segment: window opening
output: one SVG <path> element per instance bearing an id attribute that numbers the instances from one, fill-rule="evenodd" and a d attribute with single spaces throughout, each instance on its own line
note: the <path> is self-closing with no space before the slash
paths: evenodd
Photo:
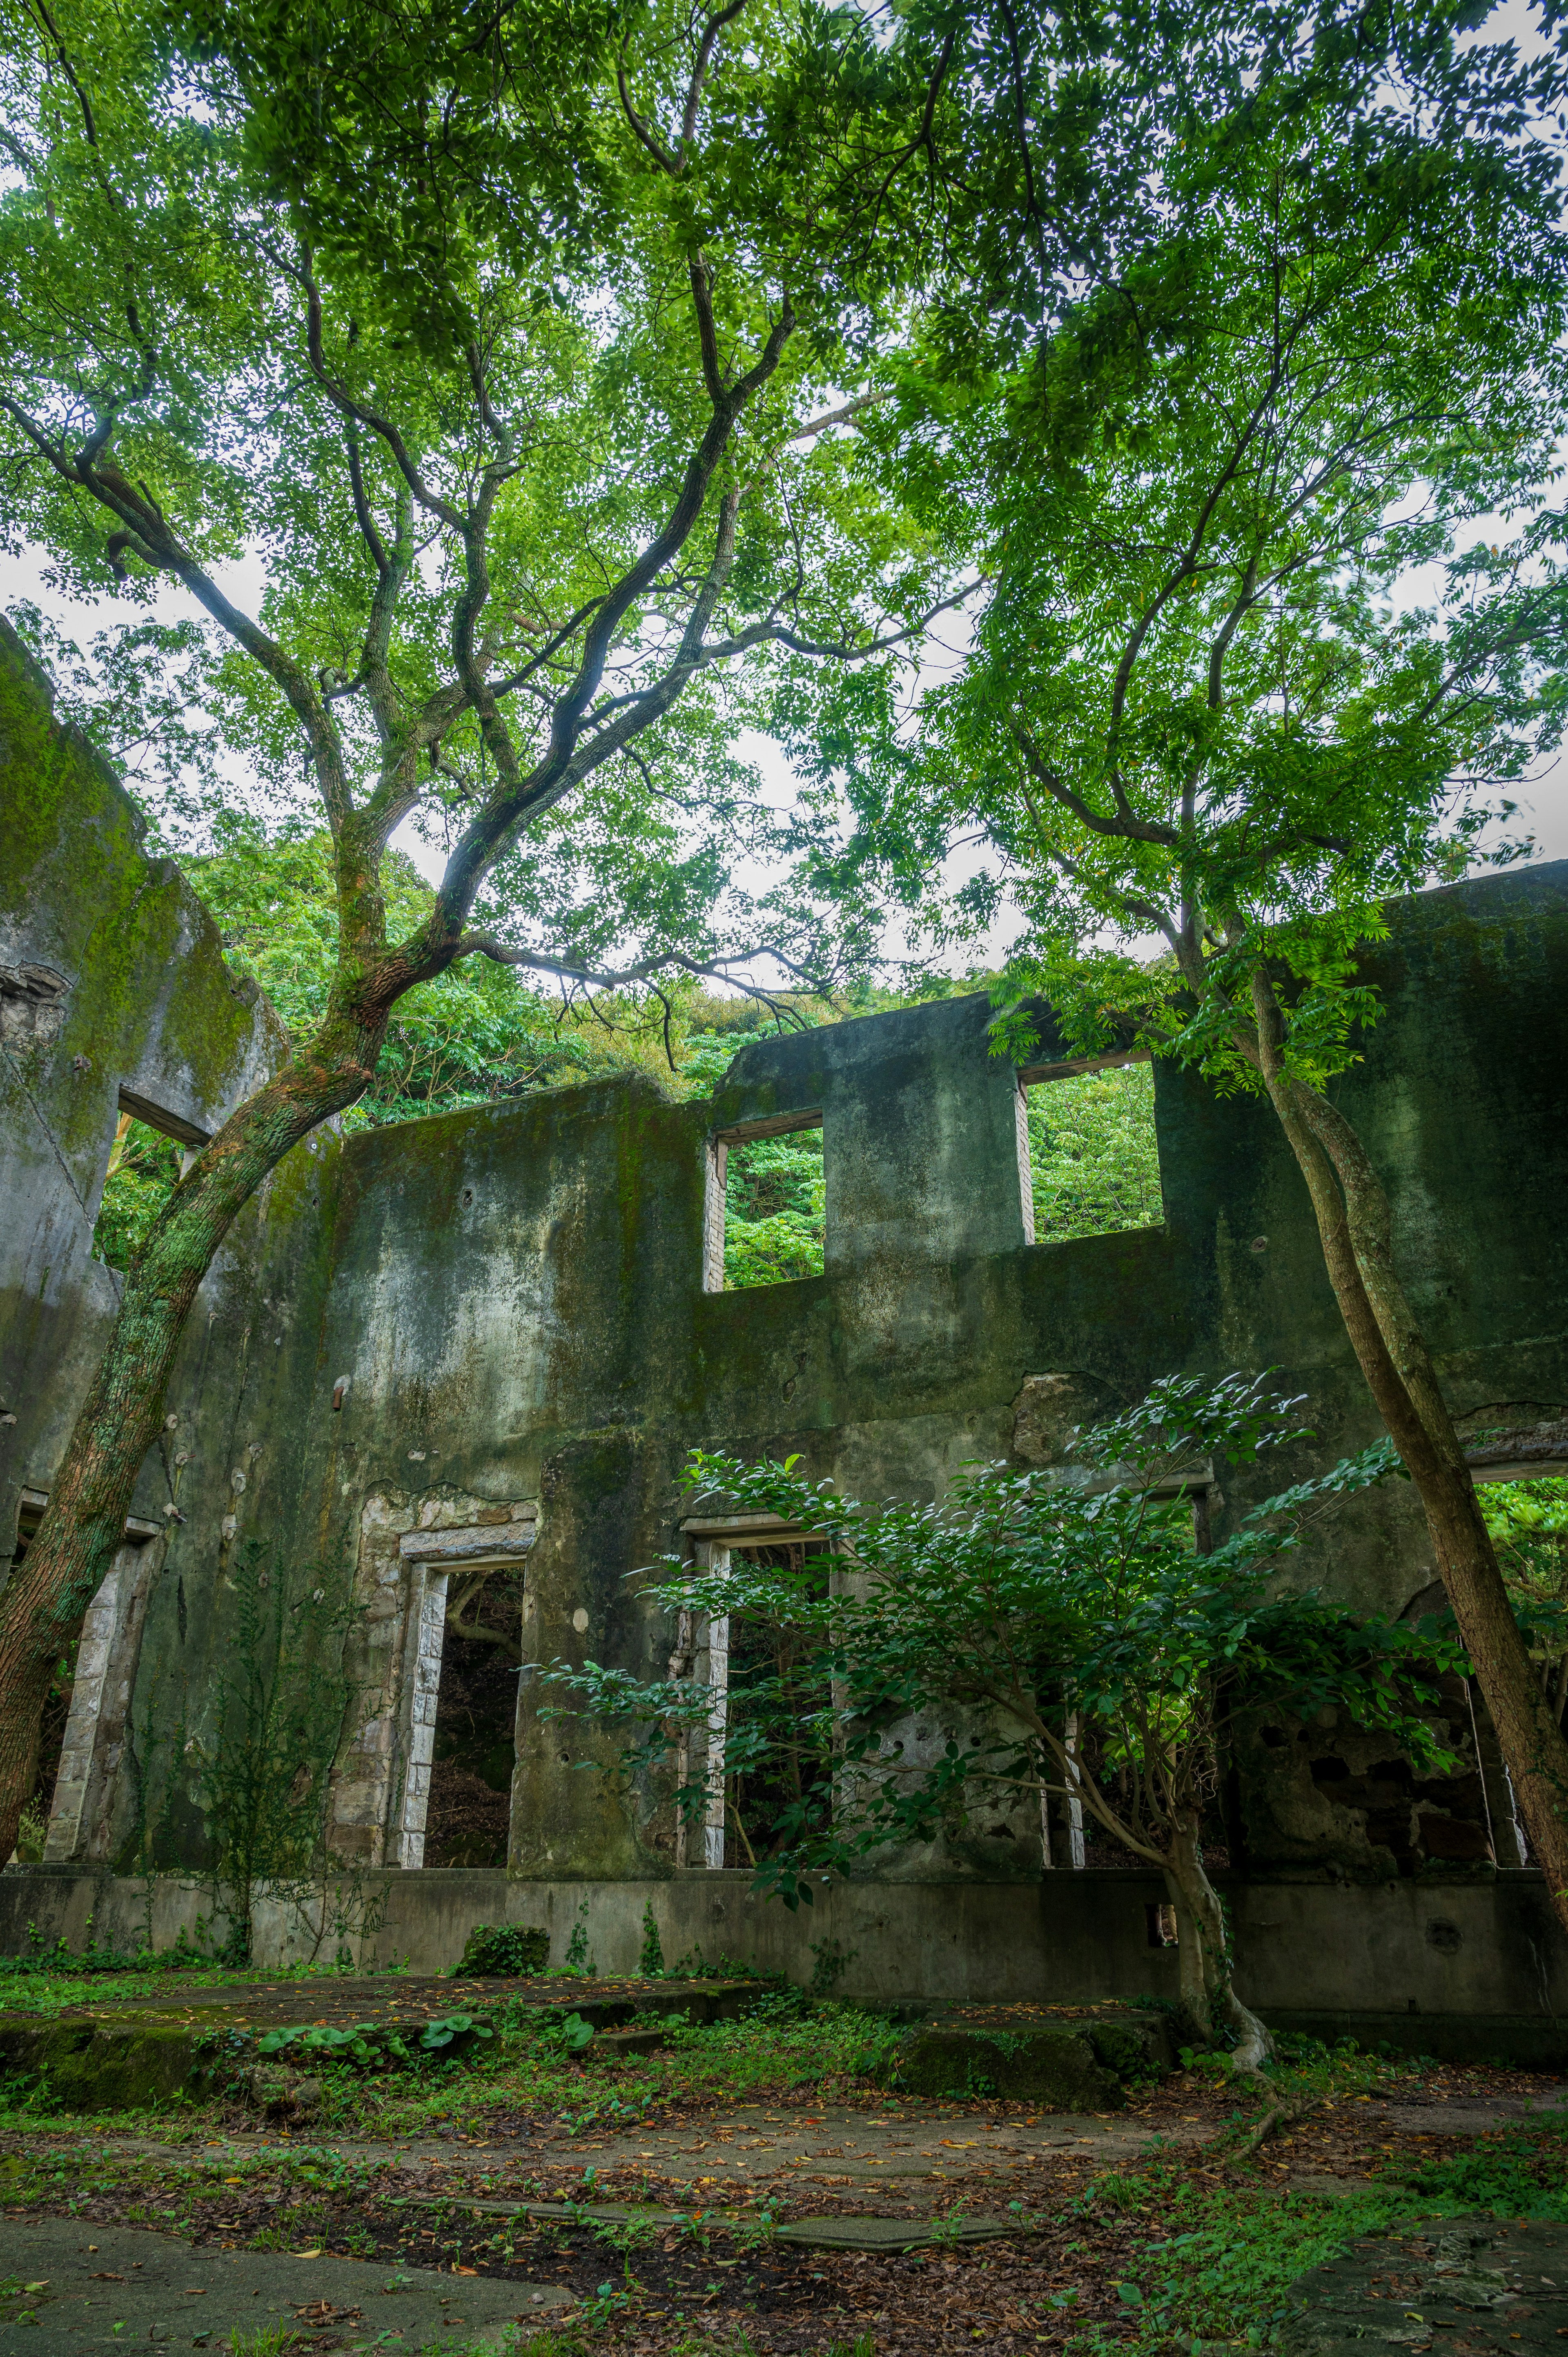
<path id="1" fill-rule="evenodd" d="M 739 1126 L 715 1138 L 710 1149 L 703 1286 L 710 1291 L 746 1289 L 821 1275 L 824 1268 L 825 1199 L 822 1111 L 814 1110 Z"/>
<path id="2" fill-rule="evenodd" d="M 521 1575 L 494 1566 L 449 1574 L 424 1833 L 424 1864 L 428 1867 L 504 1868 L 508 1863 L 518 1675 L 521 1663 Z"/>
<path id="3" fill-rule="evenodd" d="M 1018 1151 L 1026 1233 L 1029 1242 L 1056 1242 L 1157 1227 L 1165 1217 L 1155 1125 L 1153 1070 L 1148 1058 L 1120 1057 L 1092 1062 L 1023 1069 L 1019 1073 Z"/>
<path id="4" fill-rule="evenodd" d="M 700 1823 L 677 1816 L 674 1863 L 719 1870 L 729 1865 L 753 1865 L 773 1846 L 768 1830 L 788 1803 L 805 1796 L 830 1772 L 803 1751 L 738 1772 L 728 1764 L 728 1739 L 732 1713 L 752 1684 L 777 1678 L 786 1682 L 804 1658 L 805 1640 L 748 1623 L 744 1618 L 681 1612 L 670 1674 L 690 1677 L 710 1694 L 704 1725 L 681 1733 L 677 1755 L 677 1781 L 683 1789 L 699 1784 L 704 1798 Z M 824 1544 L 768 1515 L 742 1517 L 736 1527 L 700 1519 L 682 1526 L 694 1544 L 694 1568 L 723 1578 L 736 1558 L 800 1572 L 810 1555 L 821 1557 Z M 812 1569 L 823 1593 L 830 1575 L 825 1559 Z"/>
<path id="5" fill-rule="evenodd" d="M 1554 1623 L 1568 1602 L 1568 1476 L 1543 1472 L 1534 1466 L 1483 1463 L 1474 1465 L 1483 1518 L 1493 1541 L 1504 1583 L 1550 1702 L 1561 1726 L 1568 1719 L 1568 1652 Z M 1469 1681 L 1472 1716 L 1481 1711 L 1474 1730 L 1498 1865 L 1525 1866 L 1529 1855 L 1510 1780 L 1473 1679 Z"/>
<path id="6" fill-rule="evenodd" d="M 781 1845 L 770 1832 L 788 1808 L 809 1800 L 832 1774 L 821 1758 L 803 1747 L 772 1750 L 767 1760 L 748 1771 L 726 1773 L 724 1792 L 724 1830 L 735 1847 L 734 1863 L 750 1867 Z M 734 1620 L 729 1628 L 726 1661 L 731 1709 L 744 1706 L 745 1691 L 754 1683 L 777 1681 L 783 1690 L 781 1717 L 789 1717 L 789 1691 L 805 1666 L 807 1645 L 802 1636 Z M 777 1544 L 734 1547 L 730 1553 L 757 1565 L 802 1573 L 812 1552 L 811 1591 L 825 1597 L 829 1576 L 827 1562 L 801 1538 Z M 799 1708 L 802 1715 L 811 1705 L 802 1685 Z"/>
<path id="7" fill-rule="evenodd" d="M 207 1142 L 208 1133 L 123 1088 L 119 1093 L 119 1114 L 92 1239 L 92 1255 L 122 1275 L 128 1273 L 132 1260 L 195 1153 Z"/>
<path id="8" fill-rule="evenodd" d="M 139 1548 L 156 1533 L 156 1524 L 128 1517 L 124 1544 L 89 1608 L 81 1632 L 59 1652 L 41 1723 L 35 1783 L 21 1813 L 13 1862 L 41 1863 L 48 1853 L 72 1856 L 81 1830 L 78 1808 L 69 1825 L 55 1824 L 55 1843 L 50 1842 L 51 1818 L 56 1817 L 62 1799 L 59 1785 L 62 1768 L 70 1768 L 66 1781 L 84 1788 L 100 1733 L 108 1670 L 119 1640 L 122 1652 L 128 1632 L 132 1656 L 139 1641 L 141 1609 L 145 1599 L 145 1576 L 139 1576 L 129 1603 L 122 1591 L 130 1587 Z M 48 1501 L 46 1493 L 24 1489 L 12 1572 L 23 1562 Z M 58 1850 L 62 1833 L 70 1836 L 64 1852 Z"/>

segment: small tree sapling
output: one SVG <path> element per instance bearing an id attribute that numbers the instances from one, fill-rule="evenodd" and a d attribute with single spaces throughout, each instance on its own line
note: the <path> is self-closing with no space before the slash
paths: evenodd
<path id="1" fill-rule="evenodd" d="M 780 1793 L 769 1822 L 750 1826 L 757 1887 L 795 1908 L 822 1883 L 896 1844 L 927 1839 L 981 1803 L 1050 1792 L 1073 1797 L 1112 1841 L 1163 1874 L 1178 1918 L 1182 1996 L 1202 2035 L 1232 2040 L 1235 2067 L 1254 2070 L 1271 2051 L 1267 2030 L 1234 1991 L 1223 1907 L 1204 1864 L 1202 1839 L 1223 1717 L 1248 1706 L 1309 1714 L 1332 1702 L 1434 1767 L 1450 1763 L 1430 1706 L 1459 1652 L 1434 1622 L 1402 1625 L 1283 1582 L 1310 1519 L 1388 1474 L 1397 1460 L 1384 1442 L 1256 1505 L 1207 1554 L 1197 1547 L 1190 1491 L 1278 1446 L 1308 1440 L 1294 1402 L 1270 1395 L 1261 1377 L 1221 1380 L 1164 1379 L 1137 1407 L 1078 1435 L 1068 1465 L 1020 1472 L 999 1463 L 969 1467 L 944 1503 L 864 1506 L 784 1463 L 693 1452 L 682 1479 L 686 1496 L 775 1514 L 811 1536 L 801 1565 L 760 1563 L 740 1555 L 705 1574 L 668 1555 L 651 1594 L 668 1613 L 726 1619 L 766 1631 L 762 1671 L 730 1689 L 722 1769 Z M 618 1765 L 646 1788 L 689 1762 L 673 1806 L 694 1821 L 711 1799 L 710 1693 L 686 1674 L 645 1681 L 626 1669 L 556 1663 L 544 1676 L 572 1699 L 555 1706 L 630 1725 Z M 938 1749 L 914 1738 L 918 1718 L 938 1723 Z"/>

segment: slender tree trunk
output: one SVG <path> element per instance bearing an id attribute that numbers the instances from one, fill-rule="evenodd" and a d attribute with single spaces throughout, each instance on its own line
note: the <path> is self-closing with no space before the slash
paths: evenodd
<path id="1" fill-rule="evenodd" d="M 1237 2072 L 1254 2072 L 1273 2054 L 1273 2041 L 1264 2025 L 1238 1997 L 1231 1984 L 1230 1964 L 1222 1907 L 1201 1860 L 1201 1816 L 1195 1812 L 1177 1820 L 1163 1869 L 1176 1912 L 1178 1928 L 1178 1967 L 1182 1999 L 1202 2035 L 1212 2040 L 1223 2027 L 1237 2039 L 1230 2059 Z"/>
<path id="2" fill-rule="evenodd" d="M 176 1188 L 133 1263 L 107 1344 L 54 1478 L 45 1514 L 22 1562 L 0 1595 L 0 1861 L 11 1856 L 21 1813 L 37 1782 L 40 1724 L 55 1666 L 70 1648 L 120 1543 L 142 1463 L 162 1427 L 166 1385 L 197 1290 L 234 1218 L 289 1149 L 336 1112 L 358 1100 L 372 1075 L 381 1038 L 372 1026 L 339 1024 L 238 1109 Z"/>
<path id="3" fill-rule="evenodd" d="M 1312 1196 L 1329 1275 L 1355 1351 L 1378 1408 L 1421 1497 L 1438 1570 L 1493 1720 L 1532 1848 L 1558 1918 L 1568 1929 L 1568 1743 L 1520 1632 L 1475 1488 L 1423 1333 L 1393 1266 L 1391 1211 L 1385 1189 L 1355 1128 L 1337 1108 L 1284 1071 L 1280 1048 L 1283 1022 L 1269 980 L 1260 973 L 1252 985 L 1265 1084 Z"/>

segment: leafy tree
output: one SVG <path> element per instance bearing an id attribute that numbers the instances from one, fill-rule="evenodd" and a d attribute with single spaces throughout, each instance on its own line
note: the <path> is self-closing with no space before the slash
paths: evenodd
<path id="1" fill-rule="evenodd" d="M 693 1453 L 682 1480 L 686 1495 L 776 1513 L 813 1536 L 797 1565 L 736 1555 L 725 1571 L 702 1575 L 672 1555 L 650 1594 L 669 1613 L 729 1618 L 731 1652 L 753 1666 L 730 1690 L 723 1770 L 774 1795 L 769 1822 L 753 1826 L 757 1887 L 798 1906 L 822 1880 L 894 1844 L 925 1840 L 983 1803 L 1036 1808 L 1047 1791 L 1073 1796 L 1113 1841 L 1164 1875 L 1178 1915 L 1183 1996 L 1205 2034 L 1232 2033 L 1238 2067 L 1254 2067 L 1269 2051 L 1268 2034 L 1233 1990 L 1223 1910 L 1202 1863 L 1202 1823 L 1217 1778 L 1217 1730 L 1224 1713 L 1260 1707 L 1309 1714 L 1331 1700 L 1432 1763 L 1445 1761 L 1434 1710 L 1454 1649 L 1434 1628 L 1366 1619 L 1279 1581 L 1307 1520 L 1387 1473 L 1393 1451 L 1384 1443 L 1257 1506 L 1210 1555 L 1196 1552 L 1190 1502 L 1158 1489 L 1206 1462 L 1239 1464 L 1305 1435 L 1294 1422 L 1300 1404 L 1268 1396 L 1261 1382 L 1231 1377 L 1217 1384 L 1166 1379 L 1136 1408 L 1080 1435 L 1071 1472 L 972 1468 L 941 1505 L 863 1507 L 783 1464 Z M 675 1790 L 675 1806 L 692 1820 L 708 1801 L 708 1690 L 682 1678 L 650 1682 L 591 1663 L 546 1674 L 585 1713 L 632 1727 L 618 1766 L 645 1790 L 695 1750 L 699 1772 Z M 1100 1772 L 1073 1727 L 1093 1730 Z"/>
<path id="2" fill-rule="evenodd" d="M 953 46 L 927 26 L 884 43 L 855 19 L 693 18 L 653 5 L 621 27 L 567 0 L 480 27 L 463 9 L 188 9 L 174 30 L 156 8 L 8 4 L 0 45 L 8 185 L 0 207 L 0 410 L 10 530 L 42 542 L 68 589 L 141 599 L 164 577 L 188 592 L 206 627 L 182 642 L 187 700 L 258 773 L 274 820 L 309 802 L 329 834 L 338 921 L 327 1007 L 310 1040 L 221 1127 L 148 1228 L 26 1566 L 0 1606 L 0 1856 L 28 1790 L 48 1676 L 110 1560 L 197 1286 L 234 1216 L 284 1153 L 371 1086 L 402 996 L 471 957 L 629 987 L 666 971 L 748 974 L 762 949 L 789 981 L 830 970 L 821 926 L 797 889 L 758 911 L 728 880 L 735 856 L 768 842 L 771 822 L 727 741 L 748 710 L 747 662 L 782 638 L 844 661 L 912 630 L 961 587 L 922 544 L 843 494 L 856 383 L 919 264 L 931 198 L 921 171 Z M 446 845 L 447 866 L 427 911 L 403 933 L 388 912 L 387 844 L 405 821 Z M 199 727 L 170 790 L 206 807 L 231 791 Z M 221 568 L 247 544 L 265 550 L 272 586 L 253 614 L 224 588 Z"/>
<path id="3" fill-rule="evenodd" d="M 571 1005 L 558 997 L 554 1007 L 510 970 L 488 963 L 460 963 L 401 996 L 390 1017 L 376 1073 L 365 1094 L 345 1114 L 345 1127 L 403 1120 L 521 1093 L 530 1088 L 596 1074 L 626 1061 L 571 1023 Z M 306 1046 L 326 1016 L 337 963 L 337 909 L 330 838 L 325 832 L 269 840 L 248 829 L 237 832 L 220 851 L 187 857 L 187 872 L 218 920 L 229 956 L 264 988 L 298 1049 Z M 405 935 L 428 919 L 435 896 L 404 854 L 388 850 L 381 868 L 390 929 Z"/>
<path id="4" fill-rule="evenodd" d="M 1027 1060 L 1030 992 L 1050 996 L 1083 1053 L 1119 1045 L 1118 1009 L 1141 1044 L 1269 1101 L 1304 1173 L 1345 1325 L 1380 1415 L 1420 1491 L 1438 1565 L 1499 1734 L 1534 1849 L 1568 1921 L 1568 1749 L 1530 1663 L 1422 1327 L 1398 1276 L 1394 1216 L 1381 1176 L 1331 1089 L 1378 1010 L 1357 952 L 1386 932 L 1382 899 L 1464 871 L 1498 806 L 1487 799 L 1558 742 L 1563 700 L 1562 516 L 1549 504 L 1565 416 L 1564 262 L 1555 156 L 1542 142 L 1433 132 L 1418 110 L 1374 149 L 1330 109 L 1194 171 L 1170 245 L 1082 304 L 1037 366 L 1000 375 L 960 414 L 943 412 L 945 469 L 916 486 L 925 524 L 994 573 L 970 662 L 922 700 L 919 742 L 907 740 L 885 679 L 882 718 L 846 761 L 840 694 L 818 733 L 815 833 L 844 793 L 850 831 L 837 852 L 839 888 L 891 888 L 948 941 L 1007 904 L 1023 922 L 1000 996 L 999 1045 Z M 993 863 L 954 897 L 931 888 L 948 843 L 980 825 Z M 876 694 L 863 682 L 855 708 L 875 719 Z"/>
<path id="5" fill-rule="evenodd" d="M 141 651 L 184 666 L 164 700 L 181 727 L 134 737 L 198 810 L 233 797 L 232 758 L 251 762 L 274 820 L 304 808 L 330 832 L 339 926 L 328 1010 L 313 1039 L 204 1148 L 146 1233 L 23 1575 L 0 1602 L 0 1855 L 27 1788 L 48 1671 L 108 1564 L 197 1286 L 235 1214 L 285 1153 L 369 1088 L 401 996 L 471 956 L 628 988 L 676 971 L 750 974 L 763 948 L 789 983 L 866 954 L 865 927 L 825 947 L 820 912 L 793 878 L 755 909 L 731 879 L 738 855 L 777 849 L 777 823 L 729 743 L 759 709 L 758 662 L 770 648 L 851 666 L 907 638 L 974 587 L 966 565 L 856 475 L 854 446 L 888 391 L 888 355 L 929 307 L 952 324 L 993 314 L 962 292 L 975 259 L 1008 276 L 1011 332 L 1035 344 L 1075 283 L 1098 282 L 1162 213 L 1161 169 L 1196 147 L 1193 123 L 1268 115 L 1279 84 L 1375 81 L 1389 29 L 1363 9 L 1194 8 L 1179 24 L 979 0 L 964 14 L 685 13 L 650 0 L 621 20 L 585 0 L 542 0 L 498 16 L 455 0 L 336 9 L 223 0 L 0 0 L 0 456 L 9 489 L 5 529 L 50 550 L 57 585 L 84 597 L 179 584 L 204 619 L 193 639 L 143 621 Z M 429 914 L 400 938 L 386 912 L 385 848 L 401 823 L 423 826 L 448 856 Z M 253 614 L 225 586 L 224 567 L 248 547 L 264 554 L 271 587 Z M 116 655 L 126 705 L 156 704 Z"/>

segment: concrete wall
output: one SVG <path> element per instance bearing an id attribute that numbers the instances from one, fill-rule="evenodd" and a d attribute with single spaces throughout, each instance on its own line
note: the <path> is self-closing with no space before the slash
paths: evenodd
<path id="1" fill-rule="evenodd" d="M 796 1914 L 753 1896 L 746 1872 L 690 1873 L 642 1881 L 521 1881 L 497 1872 L 413 1872 L 372 1877 L 352 1895 L 381 1909 L 380 1928 L 348 1943 L 361 1970 L 453 1971 L 475 1922 L 510 1922 L 547 1930 L 555 1967 L 580 1923 L 599 1974 L 636 1974 L 650 1911 L 667 1965 L 732 1964 L 811 1984 L 821 1960 L 837 1961 L 836 1994 L 864 2004 L 917 2009 L 969 2002 L 1078 2003 L 1177 1996 L 1176 1950 L 1151 1944 L 1150 1914 L 1165 1896 L 1160 1878 L 1136 1872 L 1058 1873 L 1032 1886 L 859 1882 L 832 1888 Z M 1568 2066 L 1568 1942 L 1552 1916 L 1541 1877 L 1524 1871 L 1485 1881 L 1402 1880 L 1369 1889 L 1311 1881 L 1257 1885 L 1221 1876 L 1233 1921 L 1238 1987 L 1273 2023 L 1460 2060 L 1508 2056 L 1545 2068 Z M 41 1941 L 171 1947 L 180 1932 L 199 1945 L 213 1905 L 210 1890 L 167 1877 L 144 1882 L 68 1868 L 12 1868 L 0 1881 L 0 1951 L 25 1950 L 30 1925 Z M 265 1968 L 335 1953 L 335 1933 L 320 1938 L 324 1918 L 263 1899 L 257 1909 L 258 1962 Z"/>
<path id="2" fill-rule="evenodd" d="M 46 1492 L 118 1300 L 120 1278 L 91 1255 L 91 1236 L 123 1099 L 187 1142 L 212 1133 L 286 1052 L 281 1026 L 252 985 L 226 967 L 216 925 L 172 862 L 147 856 L 145 823 L 106 764 L 74 729 L 53 723 L 48 683 L 0 619 L 0 1562 L 9 1562 L 25 1489 Z M 173 1470 L 150 1459 L 136 1501 L 138 1514 L 161 1525 Z"/>
<path id="3" fill-rule="evenodd" d="M 710 1104 L 673 1103 L 642 1075 L 300 1147 L 279 1168 L 208 1285 L 170 1392 L 179 1448 L 148 1459 L 138 1505 L 156 1522 L 178 1472 L 181 1521 L 145 1562 L 136 1627 L 103 1683 L 125 1693 L 125 1769 L 60 1820 L 72 1858 L 190 1869 L 207 1856 L 211 1780 L 243 1614 L 286 1609 L 285 1659 L 323 1723 L 305 1731 L 330 1768 L 332 1841 L 368 1871 L 418 1857 L 418 1776 L 438 1672 L 431 1604 L 442 1574 L 417 1534 L 441 1531 L 459 1555 L 501 1545 L 522 1582 L 526 1656 L 663 1667 L 671 1636 L 628 1575 L 683 1544 L 675 1476 L 691 1446 L 789 1454 L 862 1496 L 937 1497 L 967 1458 L 1049 1462 L 1075 1420 L 1132 1399 L 1163 1372 L 1267 1368 L 1306 1398 L 1317 1440 L 1264 1475 L 1227 1480 L 1217 1514 L 1377 1433 L 1327 1284 L 1304 1187 L 1267 1110 L 1161 1065 L 1155 1095 L 1166 1218 L 1158 1228 L 1065 1243 L 1025 1243 L 1013 1070 L 989 1054 L 986 1000 L 970 996 L 745 1047 Z M 276 1049 L 265 1015 L 228 981 L 209 924 L 176 875 L 145 860 L 126 799 L 67 733 L 49 733 L 37 690 L 12 662 L 0 785 L 25 819 L 3 909 L 13 950 L 69 985 L 26 1000 L 38 1041 L 6 1052 L 6 1142 L 27 1216 L 5 1240 L 15 1265 L 4 1379 L 22 1385 L 3 1439 L 6 1480 L 45 1489 L 113 1286 L 84 1246 L 122 1082 L 209 1125 Z M 1544 1420 L 1568 1406 L 1568 1231 L 1559 1213 L 1568 1170 L 1568 867 L 1461 885 L 1399 905 L 1368 972 L 1386 1010 L 1338 1090 L 1395 1195 L 1403 1275 L 1428 1327 L 1455 1411 L 1473 1426 Z M 511 1837 L 512 1886 L 678 1887 L 668 1809 L 592 1771 L 599 1738 L 543 1712 L 526 1673 L 521 1682 Z M 735 1294 L 704 1288 L 703 1241 L 714 1140 L 795 1114 L 822 1118 L 829 1227 L 823 1275 Z M 1286 1744 L 1233 1809 L 1234 1851 L 1255 1874 L 1425 1878 L 1431 1851 L 1375 1837 L 1369 1806 L 1337 1802 L 1313 1761 L 1341 1738 L 1322 1727 Z M 1342 1514 L 1304 1572 L 1359 1605 L 1401 1610 L 1433 1574 L 1409 1487 L 1391 1483 Z M 1004 1911 L 1049 1889 L 1027 1842 L 977 1828 L 889 1864 L 908 1908 L 964 1908 L 963 1886 L 995 1887 Z M 398 1900 L 445 1923 L 472 1879 L 409 1875 Z M 1046 1015 L 1039 1061 L 1060 1053 Z"/>

